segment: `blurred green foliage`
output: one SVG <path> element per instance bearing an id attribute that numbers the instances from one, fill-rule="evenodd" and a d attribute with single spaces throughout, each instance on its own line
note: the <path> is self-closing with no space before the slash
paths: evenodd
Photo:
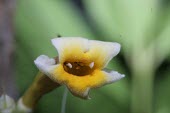
<path id="1" fill-rule="evenodd" d="M 162 62 L 166 62 L 170 54 L 170 7 L 169 9 L 170 4 L 163 3 L 157 0 L 99 0 L 80 0 L 83 6 L 81 11 L 71 0 L 18 0 L 17 5 L 15 22 L 16 36 L 16 54 L 15 58 L 16 82 L 19 89 L 20 95 L 22 95 L 32 82 L 38 70 L 35 66 L 33 62 L 36 57 L 42 54 L 48 55 L 52 57 L 56 56 L 57 52 L 51 44 L 50 40 L 59 34 L 63 36 L 72 36 L 85 37 L 89 39 L 97 39 L 109 41 L 116 41 L 122 44 L 122 53 L 112 60 L 108 67 L 126 75 L 126 77 L 122 80 L 113 84 L 94 90 L 91 93 L 92 100 L 82 100 L 69 94 L 67 103 L 66 112 L 69 113 L 96 113 L 94 112 L 103 113 L 131 113 L 130 107 L 131 103 L 132 93 L 133 78 L 133 65 L 138 66 L 138 63 L 142 63 L 143 59 L 147 63 L 153 65 L 153 73 L 158 76 L 153 76 L 153 80 L 149 81 L 154 83 L 152 96 L 153 100 L 152 105 L 154 113 L 170 113 L 170 100 L 169 96 L 170 92 L 168 89 L 170 86 L 170 74 L 169 67 L 165 69 L 163 67 L 164 73 L 159 73 L 159 67 L 161 67 Z M 59 113 L 61 108 L 61 101 L 63 93 L 63 86 L 50 93 L 42 98 L 37 107 L 35 113 Z M 142 55 L 146 52 L 146 56 Z M 136 65 L 132 61 L 137 62 Z M 141 60 L 139 56 L 142 56 Z M 145 82 L 141 83 L 145 85 Z"/>

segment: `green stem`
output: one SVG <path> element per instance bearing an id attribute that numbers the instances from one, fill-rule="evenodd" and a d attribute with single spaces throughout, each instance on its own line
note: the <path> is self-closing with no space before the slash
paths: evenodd
<path id="1" fill-rule="evenodd" d="M 62 100 L 61 113 L 66 113 L 66 104 L 68 92 L 68 90 L 66 86 L 65 88 Z"/>
<path id="2" fill-rule="evenodd" d="M 133 73 L 132 84 L 132 113 L 152 113 L 153 111 L 152 112 L 153 103 L 152 99 L 153 95 L 153 90 L 154 72 L 152 59 L 145 57 L 141 58 L 135 58 L 133 62 L 132 75 Z"/>

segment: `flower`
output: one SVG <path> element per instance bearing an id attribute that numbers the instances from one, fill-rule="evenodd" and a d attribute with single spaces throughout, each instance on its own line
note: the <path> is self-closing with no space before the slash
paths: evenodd
<path id="1" fill-rule="evenodd" d="M 111 59 L 119 53 L 120 49 L 120 44 L 113 42 L 106 42 L 93 40 L 89 40 L 84 38 L 78 37 L 63 37 L 61 38 L 56 38 L 52 39 L 52 43 L 57 50 L 58 52 L 59 57 L 58 58 L 58 62 L 53 58 L 48 58 L 50 57 L 44 55 L 40 55 L 34 62 L 38 69 L 48 76 L 57 83 L 66 85 L 73 95 L 86 99 L 89 99 L 89 91 L 90 89 L 100 87 L 106 84 L 109 84 L 118 80 L 124 77 L 126 75 L 123 75 L 115 71 L 110 71 L 106 69 L 105 68 Z"/>
<path id="2" fill-rule="evenodd" d="M 0 96 L 0 113 L 12 113 L 15 109 L 15 101 L 9 96 L 5 94 L 4 94 Z"/>

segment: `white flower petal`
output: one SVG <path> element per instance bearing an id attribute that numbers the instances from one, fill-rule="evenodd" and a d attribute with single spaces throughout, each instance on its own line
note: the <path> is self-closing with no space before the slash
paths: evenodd
<path id="1" fill-rule="evenodd" d="M 118 73 L 117 71 L 112 71 L 114 70 L 110 71 L 106 69 L 104 69 L 104 71 L 106 74 L 106 81 L 107 83 L 106 84 L 112 83 L 117 81 L 125 77 L 125 75 L 123 74 Z"/>
<path id="2" fill-rule="evenodd" d="M 12 113 L 14 111 L 15 107 L 15 103 L 13 99 L 7 95 L 3 94 L 0 98 L 0 112 L 3 113 Z"/>
<path id="3" fill-rule="evenodd" d="M 83 99 L 91 99 L 89 96 L 90 87 L 88 87 L 84 90 L 79 91 L 72 88 L 68 88 L 70 92 L 74 95 Z"/>
<path id="4" fill-rule="evenodd" d="M 32 109 L 24 105 L 22 98 L 20 98 L 17 104 L 17 110 L 21 112 L 28 113 L 32 113 L 34 111 Z"/>
<path id="5" fill-rule="evenodd" d="M 89 89 L 88 87 L 84 93 L 83 92 L 83 97 L 84 97 L 89 100 L 90 99 L 91 99 L 89 96 L 90 87 Z"/>
<path id="6" fill-rule="evenodd" d="M 82 53 L 90 52 L 91 56 L 91 57 L 95 56 L 96 62 L 100 62 L 100 66 L 98 67 L 103 67 L 103 68 L 108 64 L 111 59 L 119 53 L 121 47 L 119 43 L 113 42 L 106 42 L 93 40 L 89 40 L 84 38 L 78 37 L 63 37 L 61 38 L 56 38 L 52 39 L 52 43 L 55 47 L 57 50 L 59 55 L 59 59 L 60 63 L 63 63 L 65 60 L 70 58 L 70 57 L 79 59 L 77 58 L 82 55 Z"/>
<path id="7" fill-rule="evenodd" d="M 95 54 L 96 52 L 94 51 L 100 51 L 100 55 L 99 53 L 98 56 L 99 57 L 95 58 L 100 60 L 97 60 L 102 62 L 103 60 L 103 66 L 104 64 L 103 68 L 106 67 L 106 66 L 113 57 L 117 55 L 120 51 L 121 45 L 119 43 L 113 42 L 106 42 L 93 40 L 89 40 L 90 50 L 91 52 Z"/>
<path id="8" fill-rule="evenodd" d="M 59 61 L 63 60 L 62 59 L 62 56 L 66 56 L 64 55 L 63 55 L 65 50 L 67 49 L 68 50 L 73 53 L 70 54 L 74 54 L 75 53 L 74 51 L 76 47 L 77 49 L 78 47 L 79 51 L 83 52 L 87 52 L 89 50 L 89 46 L 88 39 L 83 38 L 79 37 L 63 37 L 61 38 L 55 38 L 51 40 L 53 45 L 54 45 L 58 52 L 59 56 Z"/>
<path id="9" fill-rule="evenodd" d="M 41 55 L 35 60 L 34 61 L 34 62 L 38 69 L 45 74 L 49 76 L 50 76 L 51 71 L 55 69 L 57 66 L 55 60 L 56 59 L 50 58 L 49 57 L 45 55 Z"/>

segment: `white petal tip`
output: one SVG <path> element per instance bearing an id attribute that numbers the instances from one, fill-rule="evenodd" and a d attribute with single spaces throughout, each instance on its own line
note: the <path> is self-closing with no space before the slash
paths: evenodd
<path id="1" fill-rule="evenodd" d="M 42 72 L 47 75 L 49 75 L 50 72 L 54 69 L 55 69 L 56 65 L 57 67 L 55 60 L 56 59 L 50 58 L 49 57 L 45 55 L 41 55 L 35 60 L 34 61 L 34 62 L 38 69 Z"/>
<path id="2" fill-rule="evenodd" d="M 94 62 L 91 62 L 89 65 L 90 68 L 92 69 L 94 66 Z"/>
<path id="3" fill-rule="evenodd" d="M 24 105 L 22 98 L 20 98 L 17 104 L 17 110 L 21 112 L 28 113 L 32 113 L 32 109 Z"/>
<path id="4" fill-rule="evenodd" d="M 91 100 L 91 96 L 90 98 L 88 95 L 87 100 Z"/>
<path id="5" fill-rule="evenodd" d="M 53 38 L 52 40 L 51 38 L 51 43 L 55 46 L 57 46 L 59 42 L 60 39 L 61 41 L 61 38 Z"/>
<path id="6" fill-rule="evenodd" d="M 51 58 L 47 57 L 49 56 L 44 55 L 40 55 L 35 61 L 34 59 L 34 63 L 37 65 L 40 65 L 38 64 L 43 65 L 54 65 L 55 64 L 55 60 Z"/>
<path id="7" fill-rule="evenodd" d="M 109 71 L 105 70 L 107 77 L 106 75 L 107 81 L 107 83 L 111 83 L 119 80 L 125 77 L 125 75 L 123 74 L 121 74 L 116 71 Z"/>
<path id="8" fill-rule="evenodd" d="M 120 52 L 121 46 L 120 44 L 115 42 L 116 43 L 112 43 L 114 44 L 113 50 L 114 48 L 114 56 L 115 56 Z"/>
<path id="9" fill-rule="evenodd" d="M 111 73 L 115 80 L 119 80 L 125 77 L 125 75 L 123 74 L 121 74 L 115 71 L 112 71 Z"/>
<path id="10" fill-rule="evenodd" d="M 123 78 L 126 76 L 123 74 L 120 76 Z"/>
<path id="11" fill-rule="evenodd" d="M 82 99 L 89 100 L 91 99 L 89 96 L 90 87 L 89 86 L 86 90 L 82 91 L 78 90 L 80 91 L 76 90 L 69 89 L 73 95 Z"/>

